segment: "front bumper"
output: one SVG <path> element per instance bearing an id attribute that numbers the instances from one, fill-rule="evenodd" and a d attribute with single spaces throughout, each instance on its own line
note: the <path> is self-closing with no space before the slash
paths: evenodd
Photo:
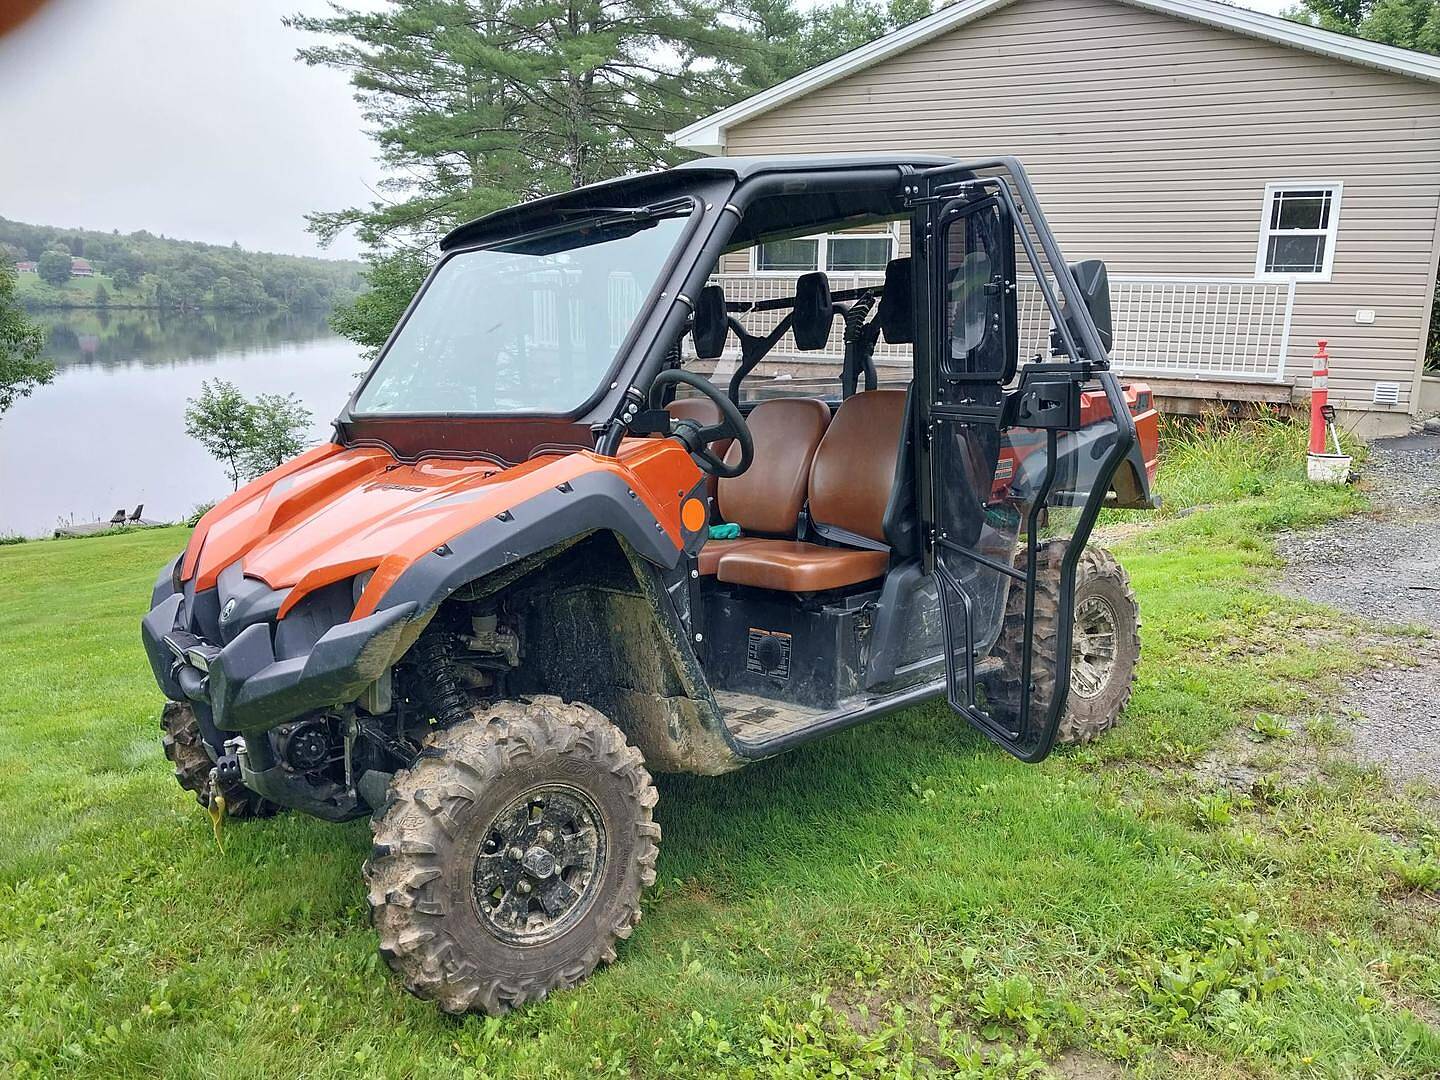
<path id="1" fill-rule="evenodd" d="M 165 694 L 175 700 L 191 700 L 208 707 L 215 727 L 223 731 L 246 732 L 262 731 L 307 712 L 353 701 L 397 660 L 406 644 L 404 631 L 416 609 L 415 603 L 400 604 L 359 620 L 337 624 L 322 634 L 303 655 L 278 659 L 270 622 L 251 624 L 222 646 L 203 639 L 187 628 L 185 593 L 175 592 L 159 600 L 142 620 L 141 637 L 155 677 Z"/>

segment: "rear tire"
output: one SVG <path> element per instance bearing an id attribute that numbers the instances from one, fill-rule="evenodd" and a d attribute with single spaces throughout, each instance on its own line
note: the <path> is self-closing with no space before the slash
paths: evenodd
<path id="1" fill-rule="evenodd" d="M 230 818 L 262 818 L 274 816 L 282 808 L 238 784 L 220 784 L 214 776 L 214 764 L 205 748 L 197 717 L 189 704 L 167 700 L 161 715 L 162 744 L 166 758 L 172 763 L 176 780 L 182 788 L 193 793 L 198 803 L 208 810 L 213 806 L 217 786 L 225 801 L 225 815 Z"/>
<path id="2" fill-rule="evenodd" d="M 1075 568 L 1075 623 L 1072 629 L 1070 690 L 1056 737 L 1056 744 L 1088 744 L 1116 725 L 1131 696 L 1140 649 L 1138 605 L 1126 571 L 1107 549 L 1087 546 Z M 1059 618 L 1060 567 L 1069 542 L 1062 540 L 1043 541 L 1038 547 L 1034 623 L 1037 654 L 1053 653 Z M 1024 589 L 1012 586 L 1008 595 L 1005 624 L 995 650 L 1010 672 L 1019 672 L 1024 619 Z M 1032 708 L 1048 708 L 1053 697 L 1054 673 L 1050 665 L 1041 665 L 1033 680 Z"/>
<path id="3" fill-rule="evenodd" d="M 469 719 L 432 734 L 414 764 L 396 775 L 374 823 L 374 846 L 364 872 L 381 954 L 413 993 L 454 1014 L 475 1011 L 498 1015 L 581 981 L 600 963 L 614 960 L 616 941 L 629 937 L 639 920 L 642 889 L 654 882 L 660 830 L 651 815 L 658 796 L 640 754 L 604 716 L 587 705 L 539 696 L 527 702 L 500 702 L 473 710 Z"/>
<path id="4" fill-rule="evenodd" d="M 1070 689 L 1057 737 L 1059 743 L 1074 745 L 1090 743 L 1117 724 L 1132 695 L 1141 646 L 1139 607 L 1127 573 L 1109 549 L 1088 546 L 1077 565 L 1075 588 L 1075 621 L 1072 631 Z M 1058 559 L 1053 588 L 1058 606 Z"/>

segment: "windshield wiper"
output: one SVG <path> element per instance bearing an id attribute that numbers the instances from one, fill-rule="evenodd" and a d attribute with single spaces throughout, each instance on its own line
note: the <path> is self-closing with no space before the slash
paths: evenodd
<path id="1" fill-rule="evenodd" d="M 604 216 L 608 220 L 625 221 L 629 220 L 640 221 L 672 216 L 693 209 L 693 201 L 688 195 L 652 204 L 635 207 L 590 207 L 558 208 L 555 212 L 561 217 L 580 216 Z"/>

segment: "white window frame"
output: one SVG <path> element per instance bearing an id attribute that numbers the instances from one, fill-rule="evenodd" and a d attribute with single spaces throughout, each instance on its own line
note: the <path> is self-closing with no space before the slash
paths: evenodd
<path id="1" fill-rule="evenodd" d="M 798 240 L 815 239 L 819 241 L 817 249 L 817 267 L 810 270 L 765 270 L 758 267 L 760 244 L 753 244 L 749 250 L 749 272 L 753 275 L 764 277 L 793 277 L 818 271 L 829 272 L 829 243 L 832 238 L 851 239 L 872 239 L 883 238 L 889 241 L 889 254 L 886 260 L 895 258 L 898 237 L 893 223 L 872 230 L 863 229 L 811 234 L 790 238 Z M 883 269 L 872 271 L 842 270 L 833 272 L 839 274 L 883 274 Z"/>
<path id="2" fill-rule="evenodd" d="M 1328 282 L 1332 275 L 1344 183 L 1338 180 L 1286 180 L 1267 183 L 1264 194 L 1255 267 L 1256 281 L 1305 281 Z M 1276 196 L 1280 193 L 1295 190 L 1328 190 L 1331 196 L 1329 218 L 1325 230 L 1294 230 L 1272 229 L 1271 224 Z M 1279 272 L 1266 270 L 1269 241 L 1274 235 L 1324 236 L 1325 240 L 1322 268 L 1317 272 Z"/>

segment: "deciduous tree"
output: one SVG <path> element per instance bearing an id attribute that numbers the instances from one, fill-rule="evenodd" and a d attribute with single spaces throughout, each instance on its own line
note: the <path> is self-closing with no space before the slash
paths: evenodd
<path id="1" fill-rule="evenodd" d="M 64 287 L 70 279 L 71 255 L 62 249 L 54 248 L 45 251 L 38 260 L 37 272 L 43 281 L 56 287 Z"/>
<path id="2" fill-rule="evenodd" d="M 185 415 L 185 433 L 197 440 L 210 455 L 221 462 L 234 488 L 238 490 L 244 456 L 249 440 L 252 423 L 251 415 L 253 407 L 233 384 L 224 379 L 204 380 L 199 396 L 187 400 Z"/>
<path id="3" fill-rule="evenodd" d="M 382 346 L 425 277 L 429 261 L 417 254 L 398 253 L 385 257 L 371 257 L 364 275 L 369 288 L 352 302 L 337 309 L 330 320 L 337 332 L 362 345 L 371 357 Z"/>
<path id="4" fill-rule="evenodd" d="M 36 387 L 49 383 L 54 377 L 54 366 L 40 357 L 44 342 L 44 331 L 30 320 L 14 297 L 15 277 L 13 269 L 6 263 L 0 266 L 0 416 L 16 401 L 30 394 Z"/>
<path id="5" fill-rule="evenodd" d="M 256 478 L 277 467 L 298 454 L 307 447 L 307 436 L 314 414 L 292 393 L 283 395 L 260 394 L 252 404 L 247 444 L 241 456 L 241 473 L 247 480 Z"/>
<path id="6" fill-rule="evenodd" d="M 184 429 L 221 463 L 236 490 L 241 480 L 251 480 L 278 466 L 304 449 L 312 414 L 295 395 L 259 395 L 252 403 L 226 379 L 204 380 L 199 396 L 187 400 Z"/>
<path id="7" fill-rule="evenodd" d="M 1302 0 L 1301 6 L 1287 13 L 1287 17 L 1334 31 L 1364 38 L 1382 43 L 1440 55 L 1440 0 Z"/>

